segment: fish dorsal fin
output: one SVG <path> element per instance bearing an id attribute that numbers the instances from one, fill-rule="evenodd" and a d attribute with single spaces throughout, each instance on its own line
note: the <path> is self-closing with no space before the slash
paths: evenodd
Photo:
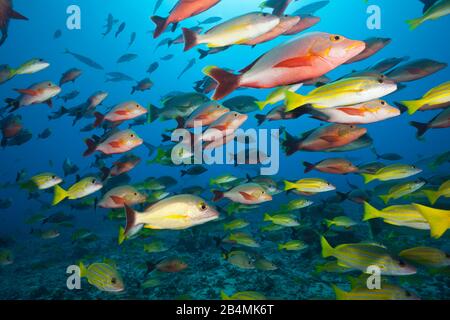
<path id="1" fill-rule="evenodd" d="M 266 54 L 264 54 L 259 57 L 253 62 L 249 65 L 243 69 L 238 72 L 242 74 L 248 72 L 249 70 L 253 68 L 253 66 Z"/>
<path id="2" fill-rule="evenodd" d="M 419 0 L 424 4 L 423 13 L 427 13 L 425 12 L 430 9 L 438 0 Z"/>

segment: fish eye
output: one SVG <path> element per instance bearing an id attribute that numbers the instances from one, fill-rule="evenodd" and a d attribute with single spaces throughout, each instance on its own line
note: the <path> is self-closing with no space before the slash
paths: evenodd
<path id="1" fill-rule="evenodd" d="M 52 180 L 56 179 L 56 176 L 54 174 L 51 178 Z"/>
<path id="2" fill-rule="evenodd" d="M 136 191 L 134 194 L 134 196 L 137 196 L 138 195 Z"/>
<path id="3" fill-rule="evenodd" d="M 266 13 L 262 13 L 263 14 L 261 15 L 265 17 L 269 15 Z"/>
<path id="4" fill-rule="evenodd" d="M 236 113 L 233 115 L 236 117 L 239 115 Z"/>
<path id="5" fill-rule="evenodd" d="M 48 83 L 48 87 L 51 87 L 53 85 L 50 83 Z"/>
<path id="6" fill-rule="evenodd" d="M 130 134 L 130 137 L 133 138 L 134 138 L 135 135 L 134 134 Z"/>
<path id="7" fill-rule="evenodd" d="M 96 183 L 96 179 L 92 179 L 91 183 L 94 184 Z"/>
<path id="8" fill-rule="evenodd" d="M 202 211 L 207 209 L 207 206 L 205 202 L 200 202 L 199 205 L 199 207 Z"/>
<path id="9" fill-rule="evenodd" d="M 139 108 L 139 104 L 136 104 L 136 108 Z"/>
<path id="10" fill-rule="evenodd" d="M 399 266 L 404 267 L 406 266 L 406 263 L 404 261 L 400 260 L 399 262 Z"/>
<path id="11" fill-rule="evenodd" d="M 378 81 L 381 85 L 382 84 L 384 83 L 384 79 L 383 78 L 379 78 Z"/>
<path id="12" fill-rule="evenodd" d="M 337 35 L 332 35 L 331 37 L 330 35 L 330 39 L 332 42 L 336 42 L 341 40 L 342 38 L 341 36 Z"/>
<path id="13" fill-rule="evenodd" d="M 405 291 L 405 294 L 407 297 L 411 297 L 412 295 L 409 291 Z"/>
<path id="14" fill-rule="evenodd" d="M 385 101 L 381 101 L 381 105 L 386 105 L 386 102 Z"/>
<path id="15" fill-rule="evenodd" d="M 111 281 L 112 284 L 116 284 L 117 283 L 117 279 L 116 278 L 112 278 Z"/>

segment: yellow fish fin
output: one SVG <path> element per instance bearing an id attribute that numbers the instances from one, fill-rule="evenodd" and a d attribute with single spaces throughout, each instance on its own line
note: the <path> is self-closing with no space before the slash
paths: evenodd
<path id="1" fill-rule="evenodd" d="M 436 239 L 441 237 L 446 231 L 450 226 L 450 210 L 436 209 L 417 204 L 413 204 L 420 212 L 430 225 L 431 232 L 431 236 Z"/>
<path id="2" fill-rule="evenodd" d="M 68 192 L 62 188 L 58 185 L 55 185 L 54 190 L 54 196 L 52 204 L 54 206 L 56 205 L 69 196 Z"/>

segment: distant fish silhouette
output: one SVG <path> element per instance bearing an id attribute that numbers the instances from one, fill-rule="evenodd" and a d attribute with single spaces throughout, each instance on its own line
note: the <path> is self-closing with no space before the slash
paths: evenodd
<path id="1" fill-rule="evenodd" d="M 71 55 L 81 62 L 95 69 L 101 70 L 105 70 L 104 69 L 102 66 L 91 59 L 85 56 L 72 52 L 67 49 L 66 48 L 64 54 L 69 54 Z"/>

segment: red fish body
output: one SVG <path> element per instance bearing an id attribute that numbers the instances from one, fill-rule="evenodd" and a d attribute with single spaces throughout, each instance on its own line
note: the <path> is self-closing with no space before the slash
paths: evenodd
<path id="1" fill-rule="evenodd" d="M 156 28 L 154 34 L 154 39 L 160 36 L 170 24 L 177 24 L 177 23 L 193 16 L 195 16 L 209 9 L 214 6 L 220 2 L 220 0 L 180 0 L 177 4 L 172 10 L 169 17 L 165 18 L 154 16 L 151 18 L 156 25 Z"/>
<path id="2" fill-rule="evenodd" d="M 261 88 L 271 88 L 299 83 L 303 81 L 322 76 L 357 55 L 365 49 L 365 43 L 361 41 L 350 40 L 338 35 L 317 32 L 304 35 L 277 47 L 268 52 L 244 69 L 237 75 L 216 67 L 209 67 L 205 68 L 204 72 L 219 84 L 212 99 L 218 100 L 221 99 L 240 87 Z"/>
<path id="3" fill-rule="evenodd" d="M 116 106 L 110 111 L 105 115 L 98 112 L 95 113 L 96 120 L 94 124 L 94 128 L 95 127 L 99 126 L 102 122 L 106 120 L 110 122 L 119 122 L 133 119 L 147 113 L 147 109 L 143 107 L 138 103 L 134 101 L 131 101 L 120 104 Z"/>
<path id="4" fill-rule="evenodd" d="M 87 156 L 97 151 L 101 152 L 108 155 L 113 154 L 118 154 L 123 153 L 129 151 L 142 144 L 143 140 L 132 130 L 123 130 L 125 131 L 120 131 L 112 135 L 101 142 L 96 142 L 92 139 L 88 139 L 85 141 L 88 148 L 83 155 Z"/>

